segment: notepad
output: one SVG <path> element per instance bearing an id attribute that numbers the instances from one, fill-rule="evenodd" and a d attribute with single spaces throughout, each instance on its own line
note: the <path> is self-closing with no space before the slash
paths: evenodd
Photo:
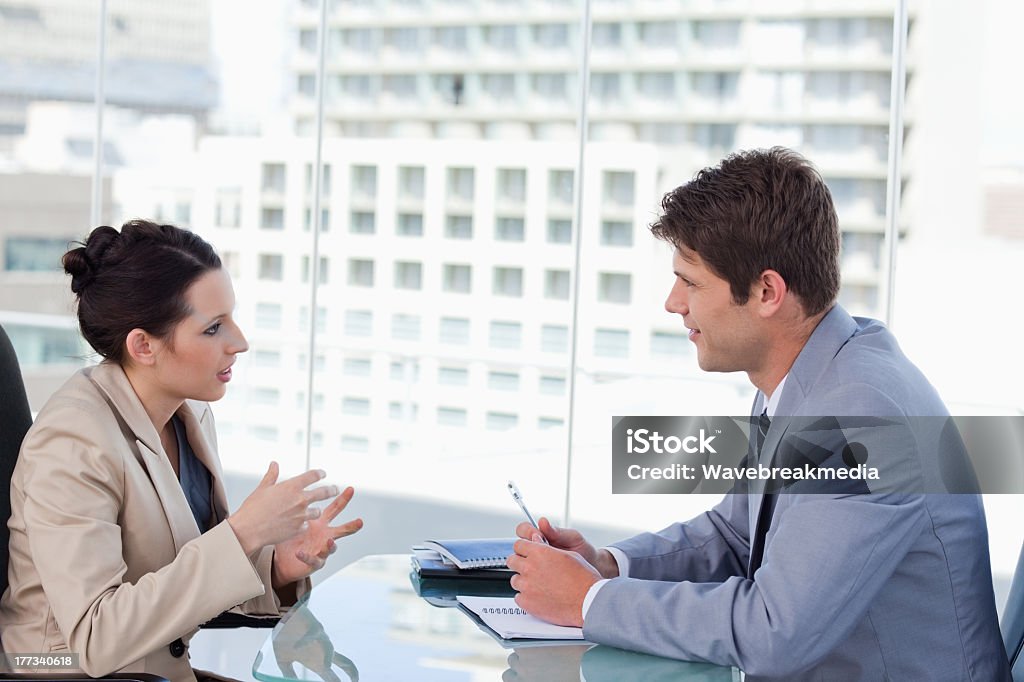
<path id="1" fill-rule="evenodd" d="M 444 561 L 453 564 L 461 569 L 482 568 L 504 568 L 506 558 L 513 553 L 514 538 L 501 538 L 499 539 L 439 540 L 426 541 L 423 546 L 439 553 Z"/>
<path id="2" fill-rule="evenodd" d="M 582 628 L 554 625 L 530 615 L 517 606 L 513 597 L 477 597 L 460 595 L 457 599 L 462 609 L 503 639 L 558 640 L 584 640 Z"/>

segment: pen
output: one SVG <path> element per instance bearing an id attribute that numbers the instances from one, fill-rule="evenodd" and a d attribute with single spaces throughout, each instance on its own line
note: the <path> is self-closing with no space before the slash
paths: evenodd
<path id="1" fill-rule="evenodd" d="M 532 525 L 537 529 L 540 534 L 544 544 L 549 544 L 541 531 L 540 530 L 538 525 L 524 503 L 520 491 L 513 481 L 509 480 L 507 484 L 508 489 L 511 495 L 523 512 L 530 523 Z"/>

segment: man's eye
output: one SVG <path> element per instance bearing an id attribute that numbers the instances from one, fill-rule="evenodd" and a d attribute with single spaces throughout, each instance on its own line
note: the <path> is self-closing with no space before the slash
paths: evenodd
<path id="1" fill-rule="evenodd" d="M 210 335 L 215 335 L 221 326 L 221 323 L 216 323 L 205 330 L 203 334 Z"/>

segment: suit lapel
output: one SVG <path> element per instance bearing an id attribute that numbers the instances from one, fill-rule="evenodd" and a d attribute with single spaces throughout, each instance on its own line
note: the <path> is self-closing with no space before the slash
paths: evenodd
<path id="1" fill-rule="evenodd" d="M 137 447 L 137 459 L 146 471 L 163 508 L 174 543 L 176 554 L 188 542 L 199 536 L 199 530 L 175 473 L 163 448 L 159 436 L 121 367 L 114 363 L 104 362 L 88 371 L 90 379 L 106 396 L 110 405 L 134 436 Z"/>
<path id="2" fill-rule="evenodd" d="M 814 416 L 814 406 L 805 405 L 805 398 L 811 388 L 846 343 L 858 330 L 857 322 L 839 305 L 835 305 L 820 321 L 788 372 L 776 412 L 762 448 L 761 462 L 768 466 L 774 459 L 776 451 L 790 424 L 789 416 L 801 414 Z M 753 560 L 763 554 L 770 518 L 762 518 L 761 511 L 765 501 L 763 483 L 752 487 L 748 510 L 751 550 L 748 563 L 748 579 L 758 567 L 753 565 Z M 764 408 L 764 397 L 759 391 L 751 415 L 751 429 L 757 429 L 757 417 Z"/>

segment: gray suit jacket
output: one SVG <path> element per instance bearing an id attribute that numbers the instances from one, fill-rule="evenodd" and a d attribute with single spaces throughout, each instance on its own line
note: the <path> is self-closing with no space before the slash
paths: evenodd
<path id="1" fill-rule="evenodd" d="M 588 612 L 583 631 L 589 641 L 670 657 L 738 666 L 750 680 L 1009 680 L 1009 675 L 995 610 L 984 513 L 978 495 L 935 495 L 890 491 L 868 495 L 832 490 L 824 494 L 779 494 L 766 537 L 756 537 L 761 496 L 757 491 L 728 495 L 714 508 L 692 520 L 615 544 L 630 558 L 629 577 L 613 579 L 598 592 Z M 949 414 L 931 385 L 902 353 L 891 333 L 878 321 L 851 317 L 837 305 L 823 318 L 788 373 L 776 416 L 892 416 L 903 426 L 874 444 L 869 429 L 858 438 L 871 451 L 879 442 L 898 447 L 929 477 L 937 444 L 905 417 Z M 785 435 L 787 419 L 776 419 L 766 437 L 763 453 L 772 453 Z M 764 542 L 764 559 L 755 571 L 749 566 L 752 542 Z M 754 414 L 761 412 L 760 398 L 755 400 Z"/>

